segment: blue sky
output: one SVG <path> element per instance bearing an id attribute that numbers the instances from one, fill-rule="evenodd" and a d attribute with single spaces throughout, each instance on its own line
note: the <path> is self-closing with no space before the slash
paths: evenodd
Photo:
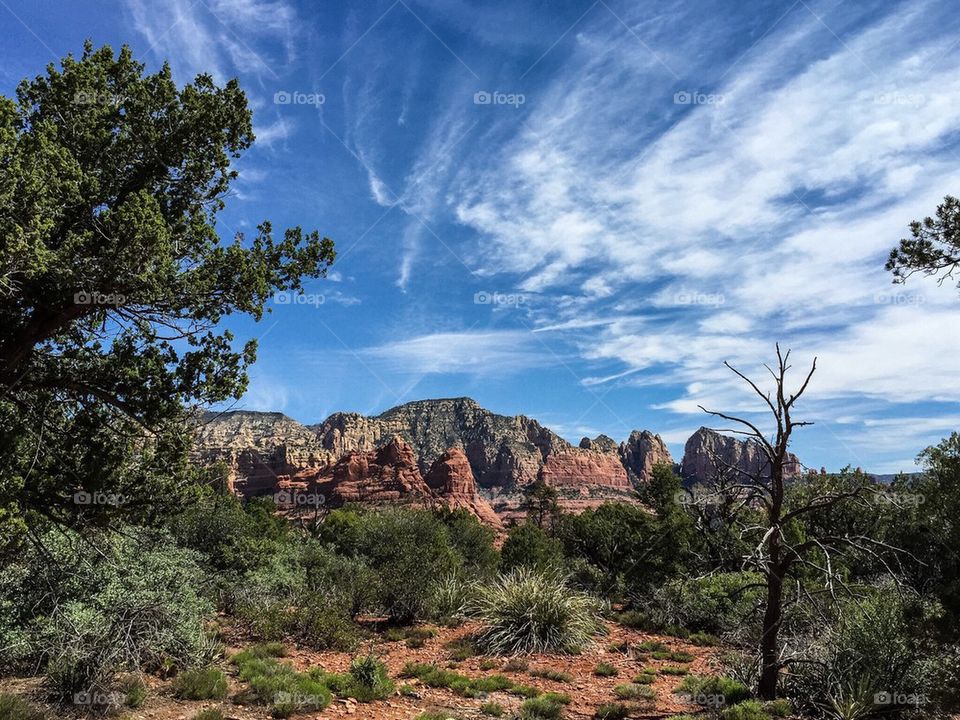
<path id="1" fill-rule="evenodd" d="M 340 410 L 374 413 L 413 399 L 468 395 L 497 412 L 535 416 L 571 440 L 602 432 L 621 440 L 635 427 L 661 432 L 679 458 L 685 438 L 707 420 L 697 405 L 751 414 L 759 408 L 721 363 L 725 360 L 758 377 L 776 341 L 793 348 L 798 372 L 817 354 L 820 367 L 799 410 L 816 425 L 800 431 L 794 449 L 813 467 L 859 465 L 879 473 L 913 469 L 914 454 L 960 426 L 960 297 L 954 287 L 920 279 L 894 287 L 882 264 L 911 219 L 931 213 L 944 194 L 960 192 L 960 18 L 951 2 L 758 2 L 372 0 L 351 3 L 280 0 L 30 0 L 0 0 L 0 83 L 4 91 L 84 42 L 128 44 L 153 70 L 167 58 L 181 84 L 203 70 L 222 80 L 239 76 L 253 107 L 258 141 L 237 165 L 241 174 L 218 227 L 226 238 L 269 217 L 277 226 L 303 224 L 335 239 L 340 256 L 329 279 L 310 283 L 304 303 L 276 302 L 262 323 L 233 321 L 239 338 L 260 337 L 260 355 L 243 408 L 280 410 L 306 423 Z"/>

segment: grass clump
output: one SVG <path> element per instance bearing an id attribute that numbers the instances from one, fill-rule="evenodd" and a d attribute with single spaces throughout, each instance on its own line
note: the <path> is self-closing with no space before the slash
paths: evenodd
<path id="1" fill-rule="evenodd" d="M 660 668 L 658 672 L 663 675 L 674 676 L 684 676 L 689 674 L 689 670 L 686 668 L 674 666 L 667 666 Z"/>
<path id="2" fill-rule="evenodd" d="M 449 711 L 443 710 L 434 710 L 436 709 L 426 711 L 416 716 L 415 720 L 457 720 L 458 716 Z"/>
<path id="3" fill-rule="evenodd" d="M 212 668 L 199 668 L 183 671 L 175 679 L 173 685 L 173 695 L 179 699 L 194 700 L 222 699 L 227 696 L 228 685 L 226 676 L 220 669 Z"/>
<path id="4" fill-rule="evenodd" d="M 491 670 L 497 667 L 499 663 L 495 660 L 491 658 L 486 658 L 481 661 L 479 666 L 483 670 Z"/>
<path id="5" fill-rule="evenodd" d="M 477 655 L 478 653 L 476 645 L 472 639 L 468 638 L 462 638 L 449 642 L 446 646 L 449 652 L 449 659 L 456 661 L 463 661 Z"/>
<path id="6" fill-rule="evenodd" d="M 663 651 L 656 651 L 652 653 L 652 657 L 657 660 L 681 663 L 687 663 L 691 662 L 696 658 L 692 654 L 681 651 L 672 651 L 667 650 Z"/>
<path id="7" fill-rule="evenodd" d="M 644 685 L 648 685 L 652 684 L 656 680 L 656 676 L 654 672 L 645 670 L 641 672 L 634 676 L 633 681 L 635 683 Z"/>
<path id="8" fill-rule="evenodd" d="M 249 684 L 249 691 L 238 696 L 241 701 L 271 706 L 273 717 L 287 718 L 297 713 L 322 710 L 328 706 L 331 700 L 331 694 L 322 671 L 306 674 L 297 672 L 289 665 L 281 662 L 269 654 L 278 651 L 276 647 L 255 646 L 249 650 L 238 654 L 232 659 L 239 669 L 238 677 Z"/>
<path id="9" fill-rule="evenodd" d="M 565 704 L 558 699 L 544 695 L 545 696 L 533 698 L 526 700 L 521 704 L 519 716 L 521 720 L 555 720 L 563 717 L 563 710 Z"/>
<path id="10" fill-rule="evenodd" d="M 747 700 L 726 709 L 720 714 L 721 720 L 771 720 L 771 716 L 760 701 L 754 700 Z"/>
<path id="11" fill-rule="evenodd" d="M 124 694 L 124 705 L 129 708 L 136 709 L 142 707 L 146 700 L 147 696 L 147 687 L 143 679 L 140 675 L 132 675 L 123 679 L 120 683 L 121 690 Z"/>
<path id="12" fill-rule="evenodd" d="M 515 693 L 516 687 L 507 677 L 497 674 L 473 679 L 450 670 L 443 669 L 431 664 L 407 663 L 401 674 L 405 677 L 415 677 L 428 687 L 448 689 L 460 696 L 474 698 L 486 693 L 506 690 Z"/>
<path id="13" fill-rule="evenodd" d="M 225 716 L 221 710 L 212 708 L 199 711 L 196 715 L 194 715 L 192 720 L 225 720 Z"/>
<path id="14" fill-rule="evenodd" d="M 593 674 L 599 677 L 612 677 L 616 676 L 620 673 L 617 668 L 609 663 L 601 662 L 594 667 Z"/>
<path id="15" fill-rule="evenodd" d="M 485 715 L 492 717 L 501 717 L 506 713 L 502 706 L 495 702 L 490 701 L 483 704 L 480 708 L 480 712 Z"/>
<path id="16" fill-rule="evenodd" d="M 564 683 L 570 683 L 574 678 L 568 673 L 550 668 L 533 668 L 528 672 L 532 676 Z"/>
<path id="17" fill-rule="evenodd" d="M 393 693 L 396 684 L 389 678 L 386 667 L 382 661 L 372 654 L 355 658 L 351 662 L 349 672 L 340 674 L 326 673 L 318 676 L 331 691 L 340 697 L 349 697 L 363 703 L 384 699 Z"/>
<path id="18" fill-rule="evenodd" d="M 667 645 L 659 641 L 647 640 L 638 644 L 636 648 L 639 652 L 650 653 L 668 651 Z"/>
<path id="19" fill-rule="evenodd" d="M 4 693 L 0 695 L 0 718 L 4 718 L 4 720 L 48 720 L 46 713 L 27 701 L 15 695 Z"/>
<path id="20" fill-rule="evenodd" d="M 781 698 L 776 700 L 770 701 L 765 704 L 765 709 L 771 716 L 780 718 L 787 717 L 791 714 L 792 708 L 789 700 L 785 698 Z"/>
<path id="21" fill-rule="evenodd" d="M 577 653 L 596 635 L 603 631 L 598 616 L 600 607 L 598 601 L 590 595 L 568 587 L 565 577 L 554 571 L 538 570 L 527 567 L 519 567 L 489 584 L 478 588 L 472 611 L 485 627 L 477 638 L 478 645 L 486 651 L 499 654 L 558 652 Z"/>
<path id="22" fill-rule="evenodd" d="M 526 672 L 529 667 L 529 662 L 523 658 L 511 658 L 504 666 L 504 670 L 512 672 Z"/>
<path id="23" fill-rule="evenodd" d="M 655 691 L 646 684 L 630 683 L 617 685 L 614 689 L 614 693 L 620 700 L 653 700 L 656 696 Z"/>
<path id="24" fill-rule="evenodd" d="M 711 647 L 719 644 L 719 638 L 712 634 L 704 632 L 697 632 L 690 635 L 689 642 L 695 645 L 703 647 Z"/>
<path id="25" fill-rule="evenodd" d="M 630 709 L 625 705 L 621 703 L 607 703 L 598 707 L 594 714 L 595 720 L 624 720 L 630 716 Z"/>
<path id="26" fill-rule="evenodd" d="M 683 680 L 674 693 L 688 695 L 691 702 L 703 705 L 712 704 L 711 698 L 722 697 L 725 705 L 734 705 L 750 698 L 750 690 L 742 683 L 734 679 L 723 676 L 716 676 L 704 677 L 688 675 Z"/>

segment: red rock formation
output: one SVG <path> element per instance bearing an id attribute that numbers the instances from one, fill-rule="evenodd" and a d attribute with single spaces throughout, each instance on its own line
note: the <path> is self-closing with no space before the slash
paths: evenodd
<path id="1" fill-rule="evenodd" d="M 662 463 L 674 465 L 671 455 L 666 445 L 660 436 L 649 431 L 633 431 L 630 435 L 629 439 L 620 445 L 619 452 L 622 462 L 627 469 L 634 474 L 639 482 L 644 483 L 650 480 L 654 465 Z"/>
<path id="2" fill-rule="evenodd" d="M 700 482 L 708 482 L 714 479 L 721 473 L 740 481 L 769 478 L 769 462 L 756 441 L 745 440 L 723 435 L 702 426 L 687 442 L 681 466 L 681 473 L 684 478 Z M 796 477 L 801 471 L 801 464 L 796 455 L 789 452 L 785 468 L 787 478 Z"/>
<path id="3" fill-rule="evenodd" d="M 571 449 L 566 451 L 548 455 L 539 474 L 539 479 L 553 487 L 569 487 L 582 488 L 586 486 L 595 486 L 622 489 L 630 489 L 630 484 L 626 470 L 621 463 L 617 455 L 581 449 Z"/>
<path id="4" fill-rule="evenodd" d="M 426 476 L 426 483 L 450 509 L 464 508 L 473 514 L 483 523 L 498 529 L 502 529 L 502 522 L 487 501 L 478 493 L 475 478 L 466 454 L 459 448 L 452 448 L 445 451 L 432 465 Z"/>
<path id="5" fill-rule="evenodd" d="M 329 489 L 329 501 L 334 507 L 349 502 L 396 502 L 404 499 L 423 500 L 429 498 L 430 492 L 420 473 L 412 448 L 400 436 L 395 436 L 390 442 L 376 450 L 348 453 L 333 466 L 328 480 L 324 483 Z"/>

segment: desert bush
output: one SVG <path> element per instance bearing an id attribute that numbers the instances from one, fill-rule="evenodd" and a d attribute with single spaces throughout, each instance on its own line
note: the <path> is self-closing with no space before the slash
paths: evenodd
<path id="1" fill-rule="evenodd" d="M 677 579 L 666 583 L 653 594 L 649 606 L 653 614 L 658 615 L 662 625 L 679 625 L 695 632 L 719 634 L 739 628 L 753 616 L 760 603 L 763 579 L 759 574 L 748 572 L 731 572 L 690 579 Z"/>
<path id="2" fill-rule="evenodd" d="M 99 568 L 100 586 L 90 597 L 66 603 L 41 623 L 38 640 L 45 663 L 47 683 L 54 696 L 66 700 L 77 693 L 106 691 L 118 671 L 166 667 L 187 667 L 201 660 L 209 646 L 202 623 L 213 607 L 200 595 L 201 573 L 192 552 L 161 545 L 162 541 L 124 537 L 115 539 L 109 564 Z"/>
<path id="3" fill-rule="evenodd" d="M 929 696 L 934 688 L 932 670 L 937 654 L 936 648 L 920 630 L 936 610 L 935 606 L 902 594 L 902 590 L 889 586 L 872 589 L 866 597 L 845 603 L 835 623 L 819 631 L 814 643 L 807 650 L 808 662 L 800 663 L 788 677 L 785 687 L 786 693 L 798 707 L 810 712 L 848 712 L 857 707 L 872 707 L 875 695 L 885 693 L 919 697 Z"/>
<path id="4" fill-rule="evenodd" d="M 301 598 L 301 605 L 290 614 L 288 628 L 292 635 L 302 644 L 318 650 L 326 650 L 353 651 L 359 642 L 359 631 L 349 614 L 343 607 L 317 594 L 312 594 L 305 598 Z"/>
<path id="5" fill-rule="evenodd" d="M 501 573 L 508 573 L 519 567 L 533 568 L 545 572 L 549 572 L 563 567 L 564 563 L 563 546 L 559 541 L 549 536 L 543 529 L 532 523 L 528 522 L 517 525 L 510 529 L 508 536 L 501 549 L 500 566 Z"/>
<path id="6" fill-rule="evenodd" d="M 763 703 L 756 700 L 747 700 L 743 702 L 723 710 L 720 715 L 721 720 L 771 720 L 771 716 L 766 710 Z"/>
<path id="7" fill-rule="evenodd" d="M 564 683 L 571 683 L 574 677 L 568 673 L 550 668 L 534 668 L 529 671 L 530 676 L 538 677 Z"/>
<path id="8" fill-rule="evenodd" d="M 46 712 L 38 708 L 26 700 L 14 695 L 6 693 L 0 693 L 0 718 L 7 720 L 48 720 L 49 717 Z"/>
<path id="9" fill-rule="evenodd" d="M 340 696 L 353 698 L 363 703 L 384 699 L 394 692 L 395 685 L 388 675 L 387 670 L 382 661 L 372 654 L 368 654 L 353 659 L 348 673 L 335 675 L 327 675 L 323 678 L 331 691 Z"/>
<path id="10" fill-rule="evenodd" d="M 478 645 L 486 651 L 502 654 L 557 651 L 562 652 L 577 652 L 602 630 L 597 616 L 601 606 L 592 596 L 568 587 L 563 576 L 554 571 L 543 572 L 524 568 L 519 568 L 479 588 L 471 610 L 484 626 L 477 638 Z"/>
<path id="11" fill-rule="evenodd" d="M 249 684 L 249 691 L 240 694 L 238 698 L 241 702 L 268 705 L 274 717 L 285 718 L 297 713 L 321 710 L 330 705 L 331 695 L 320 670 L 315 675 L 296 672 L 290 665 L 281 662 L 269 654 L 270 648 L 261 646 L 238 654 L 231 659 L 238 667 L 238 677 Z"/>
<path id="12" fill-rule="evenodd" d="M 449 626 L 460 624 L 464 619 L 466 610 L 470 603 L 473 592 L 473 585 L 457 575 L 452 574 L 440 579 L 435 585 L 430 604 L 432 618 L 436 621 Z"/>
<path id="13" fill-rule="evenodd" d="M 179 699 L 194 700 L 220 699 L 226 697 L 228 688 L 227 678 L 223 672 L 216 668 L 208 667 L 191 669 L 181 672 L 175 679 L 173 683 L 173 695 Z"/>
<path id="14" fill-rule="evenodd" d="M 614 666 L 605 662 L 601 662 L 596 665 L 593 670 L 593 674 L 599 677 L 613 677 L 618 675 L 619 673 L 618 669 Z"/>
<path id="15" fill-rule="evenodd" d="M 146 684 L 140 674 L 134 674 L 122 679 L 119 685 L 124 695 L 124 706 L 134 709 L 140 708 L 145 703 L 148 692 Z"/>
<path id="16" fill-rule="evenodd" d="M 716 698 L 722 698 L 723 704 L 728 705 L 734 705 L 751 697 L 751 692 L 745 685 L 731 678 L 723 676 L 712 676 L 706 677 L 687 675 L 674 692 L 680 694 L 688 696 L 692 703 L 711 705 Z"/>

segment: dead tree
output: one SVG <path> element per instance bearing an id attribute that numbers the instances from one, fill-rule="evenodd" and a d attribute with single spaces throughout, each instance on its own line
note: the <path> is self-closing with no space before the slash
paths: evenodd
<path id="1" fill-rule="evenodd" d="M 868 496 L 875 492 L 868 481 L 813 494 L 799 502 L 787 502 L 788 483 L 795 472 L 789 448 L 794 430 L 813 423 L 795 420 L 792 415 L 796 403 L 806 390 L 816 369 L 815 358 L 798 389 L 792 393 L 787 390 L 790 351 L 782 353 L 778 343 L 776 367 L 765 366 L 774 381 L 774 391 L 762 391 L 758 384 L 727 362 L 726 366 L 748 385 L 763 401 L 773 418 L 775 430 L 768 436 L 751 420 L 700 407 L 705 412 L 733 423 L 736 427 L 723 430 L 745 436 L 761 452 L 761 462 L 750 468 L 728 466 L 726 470 L 740 476 L 731 483 L 727 477 L 724 492 L 736 494 L 738 511 L 759 510 L 762 519 L 759 525 L 753 519 L 742 527 L 742 536 L 751 538 L 752 551 L 743 560 L 743 567 L 756 570 L 763 576 L 765 591 L 761 632 L 757 650 L 759 668 L 758 695 L 764 699 L 776 699 L 780 670 L 786 665 L 780 638 L 784 618 L 785 588 L 791 569 L 796 565 L 804 565 L 823 573 L 829 594 L 834 595 L 834 582 L 843 582 L 835 572 L 834 556 L 854 549 L 878 557 L 881 543 L 864 535 L 853 535 L 810 537 L 801 542 L 791 542 L 785 530 L 790 523 L 802 520 L 805 515 L 826 510 L 843 501 L 868 502 Z"/>

